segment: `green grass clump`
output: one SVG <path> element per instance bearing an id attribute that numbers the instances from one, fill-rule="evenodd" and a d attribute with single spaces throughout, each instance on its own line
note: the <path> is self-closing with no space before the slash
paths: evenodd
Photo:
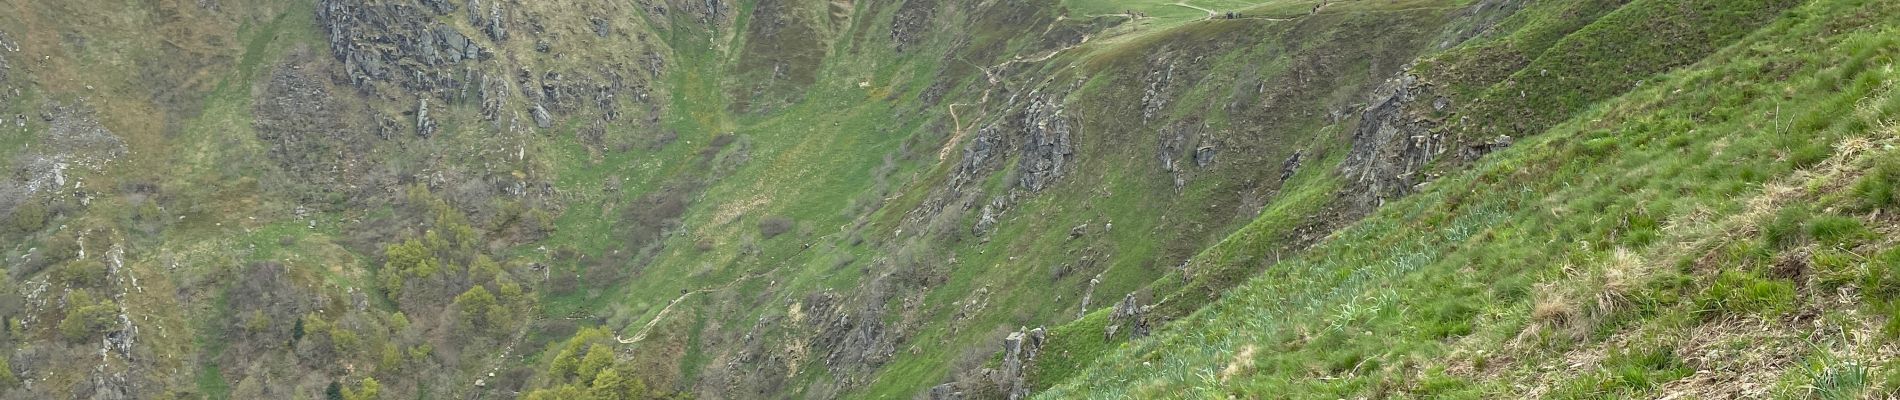
<path id="1" fill-rule="evenodd" d="M 1807 227 L 1807 233 L 1817 242 L 1828 245 L 1837 246 L 1852 242 L 1864 238 L 1870 234 L 1858 219 L 1849 217 L 1834 215 L 1824 215 L 1810 222 Z"/>
<path id="2" fill-rule="evenodd" d="M 1431 337 L 1443 338 L 1470 334 L 1473 329 L 1473 317 L 1480 311 L 1475 304 L 1483 299 L 1467 298 L 1451 298 L 1439 301 L 1435 306 L 1424 309 L 1425 314 L 1422 319 L 1425 323 L 1419 328 L 1427 335 Z"/>
<path id="3" fill-rule="evenodd" d="M 1793 309 L 1795 297 L 1795 290 L 1792 282 L 1764 278 L 1752 273 L 1733 270 L 1726 270 L 1717 276 L 1713 284 L 1693 299 L 1698 312 L 1708 318 L 1727 316 L 1758 315 L 1772 318 Z"/>
<path id="4" fill-rule="evenodd" d="M 1776 213 L 1772 219 L 1761 227 L 1762 236 L 1768 247 L 1776 249 L 1789 247 L 1803 239 L 1803 231 L 1810 218 L 1811 212 L 1807 208 L 1796 206 L 1782 209 Z"/>
<path id="5" fill-rule="evenodd" d="M 1660 385 L 1689 375 L 1694 372 L 1676 355 L 1671 347 L 1659 346 L 1654 348 L 1620 350 L 1611 354 L 1595 372 L 1582 376 L 1551 394 L 1550 398 L 1565 399 L 1587 399 L 1617 397 L 1639 397 L 1641 393 Z"/>
<path id="6" fill-rule="evenodd" d="M 1871 300 L 1900 298 L 1900 247 L 1895 247 L 1883 251 L 1874 256 L 1867 267 L 1866 274 L 1860 279 L 1861 289 Z"/>
<path id="7" fill-rule="evenodd" d="M 1863 209 L 1872 209 L 1893 210 L 1896 205 L 1900 205 L 1900 196 L 1897 196 L 1894 186 L 1896 182 L 1900 182 L 1900 157 L 1889 156 L 1880 158 L 1869 172 L 1854 184 L 1853 191 Z"/>
<path id="8" fill-rule="evenodd" d="M 1863 398 L 1869 386 L 1870 374 L 1869 368 L 1855 360 L 1839 360 L 1825 354 L 1817 359 L 1810 368 L 1804 371 L 1811 383 L 1805 387 L 1810 398 L 1825 400 L 1843 400 Z"/>

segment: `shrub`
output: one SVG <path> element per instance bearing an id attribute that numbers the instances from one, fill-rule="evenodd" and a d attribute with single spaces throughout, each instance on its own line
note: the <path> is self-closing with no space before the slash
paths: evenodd
<path id="1" fill-rule="evenodd" d="M 379 273 L 382 279 L 386 295 L 393 300 L 399 297 L 405 279 L 411 277 L 432 277 L 438 272 L 438 262 L 428 247 L 421 241 L 411 239 L 402 243 L 389 245 L 385 250 L 385 264 Z M 430 239 L 436 238 L 431 231 Z"/>
<path id="2" fill-rule="evenodd" d="M 107 277 L 107 269 L 104 264 L 96 260 L 82 259 L 67 264 L 54 271 L 55 279 L 71 287 L 96 287 L 105 284 Z"/>
<path id="3" fill-rule="evenodd" d="M 642 380 L 636 377 L 629 377 L 618 368 L 606 368 L 597 374 L 591 381 L 591 386 L 588 391 L 592 398 L 604 400 L 631 400 L 645 398 L 647 389 Z"/>
<path id="4" fill-rule="evenodd" d="M 363 379 L 358 389 L 343 389 L 343 398 L 346 400 L 375 400 L 380 398 L 381 385 L 372 377 Z"/>
<path id="5" fill-rule="evenodd" d="M 38 201 L 27 201 L 15 209 L 9 221 L 12 229 L 19 232 L 36 232 L 43 228 L 48 213 L 46 207 Z"/>
<path id="6" fill-rule="evenodd" d="M 0 389 L 9 389 L 18 386 L 21 382 L 10 365 L 9 357 L 0 357 Z"/>
<path id="7" fill-rule="evenodd" d="M 110 302 L 95 302 L 82 292 L 77 292 L 69 298 L 69 309 L 64 319 L 57 325 L 62 336 L 66 339 L 73 342 L 84 342 L 92 339 L 96 336 L 110 331 L 117 322 L 117 307 Z"/>
<path id="8" fill-rule="evenodd" d="M 762 236 L 766 239 L 770 239 L 789 231 L 794 227 L 794 221 L 790 218 L 779 216 L 772 216 L 765 218 L 759 222 L 759 229 Z"/>
<path id="9" fill-rule="evenodd" d="M 479 330 L 493 327 L 499 325 L 497 319 L 502 316 L 501 307 L 492 293 L 482 286 L 477 285 L 462 294 L 455 297 L 454 302 L 462 317 L 462 322 Z"/>

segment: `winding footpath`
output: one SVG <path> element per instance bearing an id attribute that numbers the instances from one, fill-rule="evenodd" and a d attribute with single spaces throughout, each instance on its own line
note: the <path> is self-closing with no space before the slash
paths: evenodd
<path id="1" fill-rule="evenodd" d="M 1017 63 L 1037 63 L 1046 61 L 1062 53 L 1088 43 L 1094 36 L 1086 35 L 1076 43 L 1046 53 L 1036 57 L 1028 58 L 1017 57 L 987 68 L 971 64 L 984 73 L 988 83 L 977 101 L 966 103 L 952 103 L 947 106 L 953 125 L 953 133 L 939 151 L 939 163 L 943 162 L 958 146 L 977 122 L 973 120 L 969 127 L 962 123 L 958 108 L 987 104 L 993 91 L 1001 83 L 1001 79 L 996 72 Z M 1279 18 L 1267 17 L 1241 17 L 1235 19 L 1248 19 L 1275 22 L 1284 22 L 1302 19 L 1319 13 L 1332 4 L 1330 0 L 1319 3 L 1306 15 Z M 1169 4 L 1204 11 L 1210 19 L 1220 16 L 1221 12 L 1193 5 L 1184 1 Z M 1138 20 L 1146 17 L 1133 14 L 1122 13 L 1095 15 L 1089 17 L 1118 16 Z"/>
<path id="2" fill-rule="evenodd" d="M 953 103 L 947 106 L 949 113 L 952 118 L 954 128 L 953 135 L 939 151 L 939 162 L 946 160 L 948 155 L 954 150 L 975 124 L 975 120 L 968 126 L 964 126 L 957 111 L 958 106 L 969 106 L 986 104 L 995 88 L 1001 83 L 1001 79 L 996 72 L 1017 63 L 1038 63 L 1046 61 L 1062 53 L 1088 43 L 1094 36 L 1085 34 L 1081 39 L 1074 43 L 1065 47 L 1047 52 L 1039 56 L 1030 58 L 1017 57 L 987 68 L 973 65 L 983 72 L 988 82 L 978 101 L 971 103 Z M 1137 18 L 1129 14 L 1108 14 L 1112 16 L 1122 16 L 1132 18 Z"/>
<path id="3" fill-rule="evenodd" d="M 1081 46 L 1093 39 L 1093 35 L 1086 35 L 1073 44 L 1029 58 L 1018 57 L 986 68 L 972 64 L 984 73 L 987 84 L 978 100 L 970 103 L 953 103 L 947 106 L 954 128 L 954 133 L 939 152 L 939 162 L 944 161 L 974 126 L 975 120 L 967 126 L 962 122 L 957 108 L 986 104 L 997 86 L 1003 82 L 998 72 L 1016 64 L 1045 62 L 1063 53 Z M 622 345 L 639 343 L 649 336 L 652 330 L 672 312 L 675 307 L 695 295 L 728 289 L 739 283 L 774 273 L 785 266 L 781 265 L 768 271 L 749 274 L 715 287 L 708 287 L 687 291 L 672 300 L 630 337 L 616 335 L 615 340 Z M 1211 16 L 1219 15 L 1218 12 L 1181 2 L 1172 4 L 1206 12 Z M 1101 16 L 1118 16 L 1136 19 L 1143 17 L 1130 14 L 1106 14 Z M 1256 17 L 1248 19 L 1263 19 L 1271 21 L 1288 21 L 1305 17 L 1276 19 Z M 1322 3 L 1313 10 L 1314 15 L 1332 2 Z M 515 346 L 512 342 L 504 351 L 504 355 Z M 801 255 L 808 248 L 798 251 Z M 517 334 L 516 343 L 521 335 Z"/>
<path id="4" fill-rule="evenodd" d="M 1211 17 L 1215 16 L 1220 14 L 1216 11 L 1189 4 L 1184 1 L 1169 4 L 1171 5 L 1189 8 L 1202 11 L 1206 13 Z"/>
<path id="5" fill-rule="evenodd" d="M 776 273 L 788 264 L 782 263 L 776 267 L 766 271 L 747 274 L 719 286 L 702 288 L 685 292 L 671 301 L 650 320 L 645 324 L 630 338 L 616 335 L 614 340 L 623 345 L 637 343 L 645 339 L 655 326 L 667 316 L 674 308 L 685 300 L 694 295 L 728 289 L 742 282 Z M 809 250 L 811 246 L 807 246 L 787 258 L 796 257 Z M 822 240 L 837 234 L 832 234 L 818 239 Z"/>

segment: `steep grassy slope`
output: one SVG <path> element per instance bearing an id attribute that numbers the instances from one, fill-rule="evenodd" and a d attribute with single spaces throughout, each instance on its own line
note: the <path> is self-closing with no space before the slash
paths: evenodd
<path id="1" fill-rule="evenodd" d="M 1327 398 L 1360 396 L 1487 397 L 1698 397 L 1747 396 L 1850 398 L 1892 391 L 1885 373 L 1889 313 L 1884 294 L 1892 225 L 1885 213 L 1896 103 L 1891 67 L 1894 26 L 1859 22 L 1889 20 L 1898 9 L 1877 2 L 1817 0 L 1800 6 L 1714 55 L 1598 105 L 1387 208 L 1296 256 L 1278 262 L 1213 305 L 1124 348 L 1045 394 L 1051 397 L 1194 397 L 1213 396 Z M 1252 240 L 1242 235 L 1201 255 L 1217 259 Z"/>
<path id="2" fill-rule="evenodd" d="M 1004 397 L 1044 391 L 1055 397 L 1380 396 L 1628 395 L 1702 390 L 1707 382 L 1768 382 L 1786 394 L 1887 359 L 1844 341 L 1794 346 L 1813 326 L 1870 328 L 1886 321 L 1882 294 L 1885 210 L 1893 203 L 1885 165 L 1892 6 L 1870 1 L 1149 0 L 901 1 L 796 0 L 591 2 L 494 0 L 163 1 L 131 7 L 109 2 L 14 0 L 0 18 L 0 106 L 10 175 L 0 182 L 0 255 L 5 257 L 0 388 L 8 398 L 654 398 L 813 398 Z M 1776 376 L 1686 375 L 1714 363 L 1704 336 L 1768 341 Z M 1577 377 L 1555 373 L 1579 361 L 1602 371 Z M 1736 336 L 1751 322 L 1781 336 Z M 1829 292 L 1853 308 L 1818 308 Z"/>

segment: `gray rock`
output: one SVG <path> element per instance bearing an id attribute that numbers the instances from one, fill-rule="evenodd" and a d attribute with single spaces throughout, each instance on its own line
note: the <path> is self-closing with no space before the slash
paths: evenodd
<path id="1" fill-rule="evenodd" d="M 987 205 L 982 210 L 980 215 L 973 228 L 973 234 L 977 236 L 985 236 L 992 231 L 997 222 L 994 207 Z"/>
<path id="2" fill-rule="evenodd" d="M 1115 305 L 1110 312 L 1109 321 L 1105 330 L 1105 339 L 1111 339 L 1125 327 L 1130 339 L 1135 339 L 1147 336 L 1150 331 L 1150 323 L 1145 316 L 1152 310 L 1152 305 L 1139 305 L 1135 296 L 1131 293 L 1125 296 L 1123 300 Z"/>
<path id="3" fill-rule="evenodd" d="M 1019 166 L 1021 173 L 1020 186 L 1032 192 L 1039 192 L 1068 171 L 1064 168 L 1073 158 L 1074 150 L 1071 140 L 1071 122 L 1048 96 L 1036 96 L 1027 109 L 1022 113 L 1020 122 L 1027 140 Z"/>
<path id="4" fill-rule="evenodd" d="M 458 31 L 438 21 L 436 17 L 458 8 L 448 0 L 420 0 L 425 7 L 418 7 L 412 2 L 383 2 L 364 0 L 321 0 L 317 10 L 318 23 L 329 37 L 329 44 L 335 57 L 344 64 L 344 73 L 353 85 L 366 90 L 380 82 L 391 82 L 414 92 L 439 91 L 462 87 L 466 71 L 456 65 L 488 53 Z"/>
<path id="5" fill-rule="evenodd" d="M 1172 78 L 1174 70 L 1174 65 L 1164 57 L 1153 61 L 1145 79 L 1147 83 L 1141 102 L 1143 119 L 1144 123 L 1153 119 L 1170 103 L 1173 85 Z"/>
<path id="6" fill-rule="evenodd" d="M 1044 327 L 1030 330 L 1013 332 L 1006 337 L 1004 343 L 1004 357 L 999 372 L 1001 376 L 1000 384 L 1010 400 L 1017 400 L 1029 397 L 1029 389 L 1026 379 L 1026 371 L 1035 362 L 1046 339 Z"/>
<path id="7" fill-rule="evenodd" d="M 546 129 L 552 127 L 553 121 L 552 117 L 544 106 L 538 103 L 533 106 L 531 113 L 535 123 L 538 128 Z"/>
<path id="8" fill-rule="evenodd" d="M 447 0 L 419 0 L 425 5 L 436 11 L 438 14 L 445 14 L 456 10 L 456 5 Z"/>
<path id="9" fill-rule="evenodd" d="M 927 394 L 927 398 L 931 400 L 964 400 L 967 396 L 960 390 L 955 383 L 945 383 L 931 388 Z"/>
<path id="10" fill-rule="evenodd" d="M 506 28 L 503 23 L 503 14 L 501 4 L 498 2 L 491 6 L 490 14 L 487 23 L 486 31 L 492 40 L 499 42 L 505 41 L 508 37 Z"/>
<path id="11" fill-rule="evenodd" d="M 1466 145 L 1460 152 L 1460 156 L 1466 161 L 1470 161 L 1475 160 L 1485 155 L 1510 146 L 1514 143 L 1514 139 L 1507 135 L 1501 135 L 1489 141 Z"/>
<path id="12" fill-rule="evenodd" d="M 590 17 L 590 22 L 594 33 L 599 37 L 606 38 L 612 33 L 612 27 L 608 20 L 595 16 L 597 17 Z"/>
<path id="13" fill-rule="evenodd" d="M 1431 88 L 1409 73 L 1401 72 L 1398 76 L 1387 81 L 1374 90 L 1370 106 L 1363 111 L 1361 121 L 1352 133 L 1351 148 L 1341 166 L 1341 173 L 1346 178 L 1348 199 L 1355 213 L 1366 213 L 1380 205 L 1385 199 L 1409 194 L 1424 177 L 1420 171 L 1444 150 L 1442 135 L 1433 131 L 1440 125 L 1438 121 L 1422 116 L 1419 109 L 1431 107 L 1427 104 L 1417 104 L 1422 99 L 1428 99 Z"/>
<path id="14" fill-rule="evenodd" d="M 416 131 L 418 136 L 426 138 L 431 137 L 436 130 L 438 124 L 430 117 L 429 110 L 428 97 L 424 97 L 419 100 L 418 107 L 416 111 Z"/>
<path id="15" fill-rule="evenodd" d="M 482 50 L 464 35 L 449 26 L 443 25 L 436 27 L 434 37 L 439 40 L 447 61 L 451 63 L 456 63 L 466 59 L 474 59 Z"/>
<path id="16" fill-rule="evenodd" d="M 905 0 L 893 17 L 890 29 L 893 44 L 897 52 L 901 53 L 920 42 L 927 36 L 933 22 L 936 12 L 940 6 L 937 0 Z"/>
<path id="17" fill-rule="evenodd" d="M 1295 174 L 1302 164 L 1303 150 L 1297 150 L 1283 162 L 1282 170 L 1280 176 L 1280 182 L 1283 183 L 1289 180 Z"/>

